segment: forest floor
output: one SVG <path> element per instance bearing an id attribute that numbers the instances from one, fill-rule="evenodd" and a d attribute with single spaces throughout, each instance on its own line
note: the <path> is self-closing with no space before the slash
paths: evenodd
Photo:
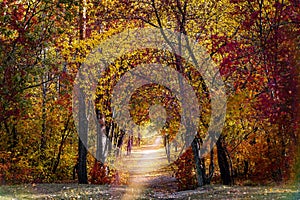
<path id="1" fill-rule="evenodd" d="M 74 199 L 88 199 L 86 200 L 103 199 L 129 200 L 138 199 L 210 199 L 214 200 L 229 199 L 291 199 L 300 200 L 300 191 L 299 186 L 288 185 L 278 186 L 235 186 L 211 185 L 198 188 L 194 190 L 180 191 L 177 190 L 177 183 L 169 167 L 164 148 L 160 148 L 158 144 L 143 146 L 139 148 L 134 148 L 130 156 L 121 156 L 120 162 L 116 163 L 116 167 L 129 173 L 128 185 L 124 186 L 98 185 L 81 185 L 73 183 L 57 184 L 58 183 L 48 184 L 27 184 L 6 186 L 0 186 L 0 200 L 46 199 L 57 199 L 61 200 Z"/>
<path id="2" fill-rule="evenodd" d="M 140 194 L 131 199 L 209 199 L 213 200 L 234 199 L 264 199 L 268 200 L 275 199 L 300 200 L 300 194 L 299 187 L 293 186 L 249 186 L 234 186 L 230 187 L 219 185 L 212 185 L 210 186 L 206 186 L 193 190 L 174 192 L 149 187 L 142 191 L 139 189 L 132 189 L 131 193 Z M 128 186 L 114 186 L 92 185 L 64 184 L 38 184 L 34 185 L 30 184 L 26 185 L 2 186 L 0 188 L 0 199 L 3 200 L 48 199 L 62 200 L 73 199 L 80 199 L 95 200 L 101 199 L 105 200 L 114 199 L 116 200 L 123 199 L 128 190 Z"/>

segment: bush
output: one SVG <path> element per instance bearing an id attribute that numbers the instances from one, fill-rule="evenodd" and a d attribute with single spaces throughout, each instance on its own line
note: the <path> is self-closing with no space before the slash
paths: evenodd
<path id="1" fill-rule="evenodd" d="M 176 167 L 177 169 L 175 171 L 175 176 L 178 181 L 178 184 L 179 190 L 184 190 L 195 189 L 197 186 L 197 182 L 195 170 L 195 163 L 193 153 L 191 148 L 188 148 L 175 162 Z"/>

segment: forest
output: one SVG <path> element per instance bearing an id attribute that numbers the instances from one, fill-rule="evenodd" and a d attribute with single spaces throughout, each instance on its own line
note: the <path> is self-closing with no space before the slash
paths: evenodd
<path id="1" fill-rule="evenodd" d="M 216 185 L 235 186 L 266 186 L 282 184 L 300 185 L 300 173 L 299 123 L 300 115 L 300 1 L 293 0 L 87 0 L 0 0 L 0 187 L 26 184 L 82 184 L 134 188 L 168 187 L 168 184 L 175 191 L 189 191 Z"/>

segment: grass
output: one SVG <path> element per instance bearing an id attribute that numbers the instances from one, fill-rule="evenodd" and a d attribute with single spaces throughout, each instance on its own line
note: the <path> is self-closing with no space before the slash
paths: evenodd
<path id="1" fill-rule="evenodd" d="M 193 190 L 177 192 L 172 193 L 167 191 L 149 188 L 142 191 L 140 196 L 136 199 L 189 199 L 187 200 L 196 199 L 210 199 L 214 200 L 233 199 L 285 199 L 300 200 L 300 192 L 299 187 L 286 185 L 280 186 L 235 186 L 231 187 L 219 185 L 210 185 L 212 186 L 207 186 Z M 0 187 L 0 199 L 6 200 L 47 199 L 86 199 L 90 200 L 97 199 L 121 199 L 128 188 L 125 186 L 113 186 L 68 184 L 21 184 L 23 185 L 3 186 Z M 132 194 L 137 193 L 132 188 Z"/>

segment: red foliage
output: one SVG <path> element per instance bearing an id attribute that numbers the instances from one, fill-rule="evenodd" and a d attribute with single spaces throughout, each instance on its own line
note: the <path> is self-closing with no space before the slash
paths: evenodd
<path id="1" fill-rule="evenodd" d="M 111 182 L 111 178 L 109 176 L 109 171 L 108 166 L 100 162 L 95 162 L 93 167 L 91 171 L 90 172 L 90 182 L 93 184 L 110 184 Z"/>
<path id="2" fill-rule="evenodd" d="M 102 163 L 98 161 L 94 163 L 94 165 L 89 174 L 90 176 L 90 180 L 91 184 L 98 184 L 103 185 L 107 184 L 120 185 L 120 176 L 117 170 L 111 169 L 105 164 Z"/>
<path id="3" fill-rule="evenodd" d="M 197 184 L 196 176 L 195 171 L 195 164 L 193 156 L 193 153 L 191 148 L 189 148 L 175 161 L 175 165 L 177 166 L 177 169 L 175 173 L 175 176 L 178 181 L 178 184 L 179 190 L 185 190 L 192 189 L 196 188 Z"/>

